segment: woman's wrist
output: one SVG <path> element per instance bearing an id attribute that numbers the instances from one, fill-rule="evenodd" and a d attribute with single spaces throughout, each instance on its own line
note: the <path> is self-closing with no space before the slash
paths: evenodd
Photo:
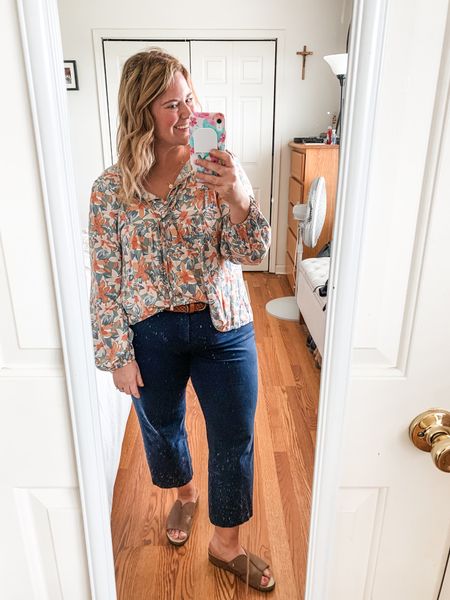
<path id="1" fill-rule="evenodd" d="M 250 210 L 250 196 L 246 195 L 241 196 L 237 201 L 229 204 L 230 212 L 230 220 L 233 225 L 239 224 L 245 221 L 249 214 Z"/>

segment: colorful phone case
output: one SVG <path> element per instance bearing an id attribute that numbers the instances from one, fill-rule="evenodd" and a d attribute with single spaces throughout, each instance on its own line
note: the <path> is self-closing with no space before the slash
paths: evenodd
<path id="1" fill-rule="evenodd" d="M 204 168 L 194 163 L 197 158 L 208 159 L 217 162 L 210 154 L 211 149 L 225 150 L 225 140 L 226 136 L 225 129 L 225 118 L 222 113 L 194 112 L 190 118 L 190 137 L 189 141 L 190 147 L 190 160 L 193 168 L 200 172 L 205 172 Z"/>

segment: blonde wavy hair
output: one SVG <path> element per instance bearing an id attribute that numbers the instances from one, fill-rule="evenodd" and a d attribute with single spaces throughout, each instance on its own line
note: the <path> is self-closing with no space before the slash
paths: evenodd
<path id="1" fill-rule="evenodd" d="M 176 72 L 181 72 L 193 93 L 195 102 L 198 106 L 198 99 L 193 88 L 189 72 L 178 59 L 159 48 L 151 48 L 147 51 L 140 52 L 132 56 L 125 62 L 121 77 L 118 99 L 119 109 L 119 122 L 117 138 L 118 165 L 122 175 L 122 187 L 119 197 L 123 203 L 128 204 L 136 193 L 140 196 L 144 191 L 144 178 L 155 163 L 154 142 L 154 135 L 155 123 L 150 111 L 151 103 L 166 91 L 172 82 Z"/>

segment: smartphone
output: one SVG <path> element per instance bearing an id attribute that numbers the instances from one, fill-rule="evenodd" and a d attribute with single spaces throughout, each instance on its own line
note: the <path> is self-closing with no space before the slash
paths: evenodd
<path id="1" fill-rule="evenodd" d="M 199 172 L 204 172 L 206 169 L 194 163 L 197 158 L 211 160 L 216 163 L 218 161 L 209 154 L 211 149 L 225 150 L 225 141 L 226 137 L 225 122 L 225 118 L 223 114 L 219 112 L 193 112 L 190 118 L 190 136 L 189 140 L 191 165 Z"/>

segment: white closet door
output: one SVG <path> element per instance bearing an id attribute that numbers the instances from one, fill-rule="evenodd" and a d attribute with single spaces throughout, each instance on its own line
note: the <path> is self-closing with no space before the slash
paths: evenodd
<path id="1" fill-rule="evenodd" d="M 269 41 L 191 41 L 191 72 L 194 85 L 204 111 L 219 111 L 225 114 L 227 134 L 227 148 L 238 156 L 252 184 L 257 199 L 266 218 L 270 220 L 274 102 L 275 42 Z M 268 256 L 261 264 L 253 267 L 245 267 L 245 270 L 268 270 Z"/>
<path id="2" fill-rule="evenodd" d="M 173 55 L 177 58 L 190 70 L 189 52 L 189 42 L 185 41 L 117 40 L 106 40 L 104 43 L 104 54 L 106 81 L 108 120 L 109 130 L 108 135 L 102 137 L 110 140 L 111 164 L 117 161 L 116 140 L 118 121 L 118 94 L 121 74 L 124 63 L 131 56 L 141 51 L 147 50 L 151 47 L 159 47 Z"/>

